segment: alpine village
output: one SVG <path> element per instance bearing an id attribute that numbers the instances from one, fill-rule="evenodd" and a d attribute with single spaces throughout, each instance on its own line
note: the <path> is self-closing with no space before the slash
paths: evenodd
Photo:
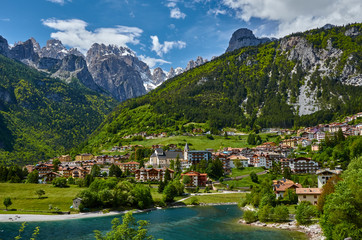
<path id="1" fill-rule="evenodd" d="M 362 23 L 351 23 L 338 26 L 330 24 L 276 38 L 258 38 L 247 27 L 234 30 L 225 53 L 208 60 L 201 57 L 189 61 L 186 68 L 172 68 L 168 73 L 159 67 L 152 69 L 144 59 L 128 47 L 95 42 L 85 51 L 67 47 L 55 36 L 43 47 L 33 38 L 13 45 L 0 35 L 0 205 L 0 239 L 247 239 L 362 239 Z"/>

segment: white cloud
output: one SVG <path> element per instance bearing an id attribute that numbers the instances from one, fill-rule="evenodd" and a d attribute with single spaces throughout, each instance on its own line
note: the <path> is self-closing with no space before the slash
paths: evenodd
<path id="1" fill-rule="evenodd" d="M 151 50 L 156 52 L 158 56 L 161 56 L 162 58 L 162 55 L 168 53 L 172 48 L 176 48 L 181 49 L 186 47 L 186 43 L 182 41 L 165 41 L 162 45 L 159 41 L 158 37 L 156 36 L 151 36 L 152 42 L 152 46 Z"/>
<path id="2" fill-rule="evenodd" d="M 362 22 L 362 2 L 358 0 L 287 0 L 223 0 L 223 4 L 234 10 L 237 17 L 245 21 L 249 21 L 252 17 L 275 21 L 278 23 L 278 28 L 276 34 L 279 37 L 289 34 L 293 32 L 304 31 L 312 28 L 321 27 L 328 23 L 337 25 L 341 25 L 354 22 Z"/>
<path id="3" fill-rule="evenodd" d="M 176 7 L 176 3 L 174 2 L 169 2 L 167 5 L 167 7 L 172 8 Z"/>
<path id="4" fill-rule="evenodd" d="M 217 16 L 219 15 L 223 15 L 227 14 L 226 10 L 215 9 L 211 9 L 206 13 L 209 15 L 213 15 Z"/>
<path id="5" fill-rule="evenodd" d="M 165 61 L 167 60 L 153 58 L 142 55 L 139 56 L 139 57 L 141 61 L 145 62 L 150 68 L 155 68 L 153 67 L 157 65 L 157 64 L 161 65 L 166 64 L 171 64 L 171 62 Z"/>
<path id="6" fill-rule="evenodd" d="M 0 19 L 0 21 L 9 22 L 10 20 L 10 18 L 4 18 Z"/>
<path id="7" fill-rule="evenodd" d="M 78 48 L 81 52 L 85 53 L 91 46 L 94 43 L 113 44 L 121 46 L 127 46 L 128 43 L 135 44 L 139 43 L 138 37 L 142 34 L 143 30 L 137 27 L 117 26 L 113 28 L 99 28 L 89 32 L 86 28 L 88 24 L 85 21 L 77 19 L 60 20 L 54 19 L 47 19 L 42 21 L 43 25 L 59 31 L 50 34 L 52 38 L 60 40 L 64 44 L 68 46 Z"/>
<path id="8" fill-rule="evenodd" d="M 186 14 L 181 12 L 179 8 L 173 8 L 172 10 L 171 8 L 170 15 L 171 18 L 180 19 L 182 18 L 183 20 L 186 16 Z"/>
<path id="9" fill-rule="evenodd" d="M 183 20 L 186 16 L 186 14 L 182 12 L 181 11 L 177 6 L 177 4 L 178 0 L 168 0 L 168 3 L 166 5 L 170 10 L 170 16 L 171 18 L 180 19 L 182 18 Z"/>
<path id="10" fill-rule="evenodd" d="M 61 4 L 59 5 L 64 5 L 66 1 L 67 0 L 46 0 L 53 3 Z M 72 0 L 68 0 L 69 2 Z"/>

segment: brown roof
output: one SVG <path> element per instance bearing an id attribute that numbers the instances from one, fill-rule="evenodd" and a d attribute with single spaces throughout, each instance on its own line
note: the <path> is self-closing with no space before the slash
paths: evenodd
<path id="1" fill-rule="evenodd" d="M 121 163 L 124 164 L 134 164 L 139 165 L 140 163 L 132 161 L 131 162 Z"/>
<path id="2" fill-rule="evenodd" d="M 276 186 L 275 191 L 280 192 L 284 192 L 288 189 L 292 187 L 293 187 L 297 188 L 295 189 L 302 188 L 302 185 L 301 184 L 297 184 L 291 183 L 293 184 L 288 184 L 278 185 Z"/>
<path id="3" fill-rule="evenodd" d="M 299 195 L 304 194 L 302 195 L 313 194 L 321 194 L 322 190 L 323 189 L 317 188 L 297 188 L 296 191 L 297 196 L 299 193 Z"/>

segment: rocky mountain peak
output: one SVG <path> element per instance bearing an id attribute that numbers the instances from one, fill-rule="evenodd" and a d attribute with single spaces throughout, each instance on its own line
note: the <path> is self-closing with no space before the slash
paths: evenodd
<path id="1" fill-rule="evenodd" d="M 130 49 L 129 48 L 115 45 L 109 45 L 94 43 L 89 50 L 88 49 L 86 60 L 87 58 L 87 62 L 91 62 L 93 58 L 97 57 L 95 58 L 110 56 L 112 55 L 118 57 L 122 57 L 129 56 L 136 57 L 135 53 Z"/>
<path id="2" fill-rule="evenodd" d="M 229 45 L 226 51 L 226 52 L 230 52 L 237 49 L 242 48 L 240 47 L 254 46 L 267 42 L 272 41 L 268 38 L 256 38 L 252 31 L 246 28 L 240 28 L 232 34 L 232 36 L 229 42 Z"/>
<path id="3" fill-rule="evenodd" d="M 123 101 L 129 98 L 140 96 L 146 93 L 145 83 L 152 83 L 152 77 L 148 65 L 138 59 L 132 50 L 126 47 L 111 45 L 107 45 L 95 43 L 88 51 L 86 57 L 88 68 L 93 78 L 97 85 L 105 89 L 116 99 L 120 101 Z"/>
<path id="4" fill-rule="evenodd" d="M 168 78 L 166 79 L 169 79 L 175 76 L 175 71 L 173 67 L 171 67 L 169 72 L 168 72 L 166 77 Z"/>
<path id="5" fill-rule="evenodd" d="M 57 59 L 62 59 L 69 54 L 68 51 L 64 46 L 61 41 L 55 39 L 51 39 L 47 41 L 46 46 L 41 49 L 40 57 L 45 57 Z"/>
<path id="6" fill-rule="evenodd" d="M 152 79 L 154 84 L 157 85 L 158 85 L 165 81 L 167 77 L 163 70 L 159 67 L 158 67 L 153 70 Z"/>
<path id="7" fill-rule="evenodd" d="M 35 50 L 37 49 L 38 45 L 34 47 L 33 40 L 30 39 L 24 42 L 19 42 L 15 44 L 13 48 L 11 48 L 9 54 L 10 57 L 23 62 L 25 63 L 29 63 L 31 65 L 30 63 L 36 62 L 39 58 L 39 56 Z"/>
<path id="8" fill-rule="evenodd" d="M 83 54 L 76 48 L 72 48 L 68 50 L 69 55 L 73 55 L 78 56 L 85 58 Z"/>
<path id="9" fill-rule="evenodd" d="M 209 61 L 206 59 L 204 59 L 200 56 L 198 56 L 196 60 L 197 61 L 191 60 L 189 61 L 186 68 L 185 67 L 185 71 L 187 71 L 191 69 L 201 65 Z"/>
<path id="10" fill-rule="evenodd" d="M 34 52 L 39 53 L 41 49 L 41 48 L 38 42 L 32 37 L 29 39 L 32 43 L 33 45 Z"/>

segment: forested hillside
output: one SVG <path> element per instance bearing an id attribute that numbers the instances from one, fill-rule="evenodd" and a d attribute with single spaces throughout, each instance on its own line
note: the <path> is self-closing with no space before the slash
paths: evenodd
<path id="1" fill-rule="evenodd" d="M 119 142 L 120 137 L 130 134 L 145 131 L 149 133 L 165 131 L 171 133 L 179 133 L 184 124 L 191 122 L 207 123 L 208 129 L 215 132 L 224 127 L 233 127 L 247 131 L 264 127 L 289 127 L 306 126 L 333 120 L 341 116 L 362 111 L 362 24 L 353 24 L 343 27 L 336 27 L 329 29 L 317 29 L 302 33 L 297 33 L 272 42 L 254 47 L 245 47 L 225 54 L 197 68 L 193 69 L 165 82 L 158 88 L 144 96 L 129 100 L 121 104 L 108 117 L 98 129 L 79 149 L 86 151 L 97 149 L 104 144 L 113 144 Z"/>
<path id="2" fill-rule="evenodd" d="M 115 100 L 101 95 L 84 87 L 76 78 L 72 83 L 67 84 L 59 80 L 51 79 L 47 75 L 30 68 L 23 64 L 0 55 L 0 161 L 8 163 L 14 162 L 23 163 L 29 163 L 53 157 L 78 144 L 100 124 L 108 113 L 116 106 Z"/>

